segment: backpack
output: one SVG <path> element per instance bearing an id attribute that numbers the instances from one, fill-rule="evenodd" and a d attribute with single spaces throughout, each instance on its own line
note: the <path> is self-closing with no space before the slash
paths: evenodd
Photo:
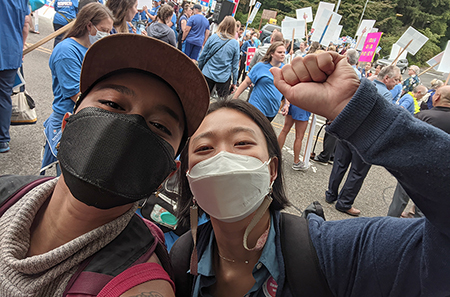
<path id="1" fill-rule="evenodd" d="M 92 256 L 81 262 L 76 273 L 72 276 L 67 285 L 63 296 L 70 294 L 77 294 L 91 296 L 97 296 L 102 289 L 114 278 L 120 274 L 125 277 L 122 273 L 129 268 L 141 264 L 146 263 L 153 253 L 157 255 L 163 268 L 173 280 L 173 275 L 166 249 L 160 241 L 152 234 L 152 228 L 156 228 L 149 225 L 136 215 L 134 215 L 127 226 L 116 238 L 103 248 Z M 5 213 L 7 209 L 35 187 L 55 177 L 29 176 L 0 176 L 0 217 Z"/>
<path id="2" fill-rule="evenodd" d="M 316 201 L 305 209 L 302 217 L 285 213 L 281 213 L 280 226 L 280 232 L 282 252 L 284 260 L 286 277 L 284 285 L 288 286 L 293 296 L 299 297 L 303 296 L 326 297 L 334 296 L 328 286 L 327 281 L 321 269 L 317 255 L 309 234 L 307 219 L 305 217 L 310 213 L 315 213 L 323 217 L 323 210 L 319 202 Z M 175 276 L 176 297 L 186 297 L 191 296 L 193 285 L 194 276 L 187 273 L 190 267 L 190 260 L 193 248 L 193 241 L 191 233 L 187 232 L 177 240 L 170 251 L 170 257 Z M 203 226 L 199 226 L 198 234 L 200 234 Z"/>

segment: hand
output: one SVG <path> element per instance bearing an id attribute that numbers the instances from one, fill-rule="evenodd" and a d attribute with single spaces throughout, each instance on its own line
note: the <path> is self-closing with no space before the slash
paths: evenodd
<path id="1" fill-rule="evenodd" d="M 332 52 L 328 52 L 315 55 L 308 55 L 304 57 L 296 57 L 290 65 L 285 65 L 282 69 L 274 68 L 270 70 L 274 77 L 274 84 L 290 103 L 313 113 L 321 115 L 332 120 L 340 113 L 353 96 L 359 86 L 360 82 L 354 70 L 348 63 L 346 57 L 340 55 Z"/>
<path id="2" fill-rule="evenodd" d="M 148 36 L 148 34 L 146 30 L 141 30 L 141 35 Z"/>
<path id="3" fill-rule="evenodd" d="M 143 6 L 143 12 L 144 10 L 147 14 L 148 10 L 147 6 Z"/>
<path id="4" fill-rule="evenodd" d="M 230 94 L 233 94 L 234 93 L 236 89 L 236 85 L 235 84 L 231 84 L 230 87 Z"/>
<path id="5" fill-rule="evenodd" d="M 284 105 L 281 110 L 281 114 L 284 116 L 286 116 L 288 114 L 289 110 L 290 104 L 284 104 Z"/>

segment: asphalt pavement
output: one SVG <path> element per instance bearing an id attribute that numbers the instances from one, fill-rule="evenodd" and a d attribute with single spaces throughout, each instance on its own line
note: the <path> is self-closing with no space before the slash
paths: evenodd
<path id="1" fill-rule="evenodd" d="M 11 132 L 10 152 L 0 155 L 0 175 L 7 174 L 34 175 L 38 173 L 40 168 L 42 147 L 44 143 L 43 123 L 51 113 L 51 106 L 53 102 L 51 73 L 48 64 L 53 46 L 52 40 L 28 54 L 24 58 L 24 75 L 26 82 L 26 90 L 36 102 L 36 109 L 38 120 L 35 125 L 11 126 Z M 304 172 L 292 170 L 293 156 L 292 150 L 294 138 L 294 130 L 292 129 L 287 138 L 283 151 L 283 164 L 285 185 L 287 194 L 293 206 L 286 210 L 297 215 L 312 202 L 316 200 L 323 205 L 327 220 L 347 219 L 351 217 L 334 209 L 334 205 L 327 204 L 324 198 L 332 165 L 326 166 L 312 162 L 310 168 Z M 372 217 L 386 215 L 397 181 L 384 168 L 377 166 L 372 166 L 355 201 L 354 206 L 361 210 L 361 216 Z M 39 34 L 30 33 L 27 43 L 32 44 L 53 32 L 51 21 L 42 17 L 39 20 Z M 284 124 L 284 117 L 279 113 L 271 124 L 278 135 Z M 428 73 L 421 76 L 422 81 L 427 87 L 432 78 L 446 79 L 443 75 L 436 73 Z M 316 151 L 317 155 L 322 150 L 323 130 L 319 136 Z M 318 122 L 316 126 L 316 133 L 323 122 L 324 118 L 318 117 Z M 308 126 L 302 148 L 302 155 L 305 148 L 309 129 Z M 247 93 L 242 93 L 241 99 L 247 98 Z M 133 53 L 123 53 L 131 55 Z"/>

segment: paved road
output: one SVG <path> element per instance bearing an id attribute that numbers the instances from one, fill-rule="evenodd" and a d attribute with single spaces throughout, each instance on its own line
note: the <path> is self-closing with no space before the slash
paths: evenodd
<path id="1" fill-rule="evenodd" d="M 48 61 L 52 48 L 52 41 L 27 55 L 24 60 L 25 79 L 27 83 L 26 89 L 36 102 L 36 109 L 39 121 L 34 125 L 11 127 L 11 152 L 4 154 L 0 154 L 0 174 L 36 174 L 40 169 L 41 150 L 44 142 L 43 129 L 43 123 L 51 113 L 52 94 L 51 81 L 51 75 L 48 65 Z M 287 194 L 293 205 L 288 211 L 297 214 L 314 200 L 318 200 L 323 204 L 327 219 L 331 220 L 340 219 L 346 219 L 351 217 L 335 210 L 333 205 L 328 205 L 324 200 L 324 196 L 332 166 L 328 166 L 312 163 L 307 172 L 300 172 L 292 170 L 293 157 L 292 148 L 294 137 L 293 130 L 287 138 L 283 153 L 284 176 Z M 377 166 L 372 167 L 356 200 L 354 206 L 362 211 L 362 216 L 385 216 L 397 181 L 385 169 Z M 40 18 L 40 35 L 30 34 L 27 43 L 34 43 L 53 31 L 50 21 L 44 18 Z M 273 122 L 274 131 L 278 134 L 283 126 L 285 120 L 279 113 Z M 426 74 L 422 78 L 425 85 L 429 85 L 429 81 L 436 77 L 443 79 L 442 75 Z M 316 154 L 322 150 L 323 131 L 319 137 Z M 319 118 L 317 129 L 323 122 L 323 118 Z M 306 145 L 304 140 L 303 149 Z M 242 98 L 247 95 L 243 93 Z"/>

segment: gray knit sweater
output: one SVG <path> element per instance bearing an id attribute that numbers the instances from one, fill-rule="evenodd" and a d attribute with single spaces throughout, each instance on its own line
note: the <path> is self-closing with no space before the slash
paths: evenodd
<path id="1" fill-rule="evenodd" d="M 68 282 L 77 269 L 81 262 L 104 247 L 122 232 L 132 217 L 136 209 L 136 205 L 124 214 L 113 221 L 89 232 L 59 247 L 44 254 L 30 257 L 26 257 L 30 243 L 30 229 L 36 214 L 42 205 L 50 196 L 58 179 L 53 179 L 33 189 L 4 213 L 0 220 L 0 296 L 22 297 L 27 296 L 62 296 Z"/>

